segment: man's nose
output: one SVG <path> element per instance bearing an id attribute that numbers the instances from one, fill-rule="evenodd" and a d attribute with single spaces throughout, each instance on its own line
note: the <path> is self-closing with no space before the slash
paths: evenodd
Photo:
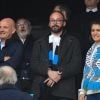
<path id="1" fill-rule="evenodd" d="M 24 27 L 24 25 L 21 25 L 22 30 Z"/>

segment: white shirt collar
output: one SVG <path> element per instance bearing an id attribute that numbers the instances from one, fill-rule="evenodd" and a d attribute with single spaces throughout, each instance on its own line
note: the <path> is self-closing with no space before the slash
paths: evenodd
<path id="1" fill-rule="evenodd" d="M 24 39 L 20 38 L 21 42 L 24 44 L 26 39 Z"/>
<path id="2" fill-rule="evenodd" d="M 57 36 L 53 34 L 52 33 L 49 37 L 49 43 L 53 43 L 58 46 L 59 46 L 61 38 L 60 36 Z"/>
<path id="3" fill-rule="evenodd" d="M 23 44 L 24 44 L 24 43 L 26 39 L 27 38 L 23 38 L 18 34 L 17 34 Z"/>
<path id="4" fill-rule="evenodd" d="M 4 46 L 5 48 L 5 41 L 0 39 L 1 45 L 1 49 L 0 47 L 1 51 Z"/>
<path id="5" fill-rule="evenodd" d="M 92 9 L 86 8 L 86 12 L 91 12 L 89 11 L 96 12 L 98 11 L 98 8 L 97 7 Z"/>

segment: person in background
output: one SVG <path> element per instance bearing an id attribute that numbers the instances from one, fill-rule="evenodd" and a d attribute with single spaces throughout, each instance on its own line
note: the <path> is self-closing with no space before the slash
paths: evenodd
<path id="1" fill-rule="evenodd" d="M 16 35 L 15 33 L 14 38 L 17 42 L 18 41 L 22 44 L 24 49 L 23 52 L 23 59 L 19 66 L 18 73 L 19 83 L 20 85 L 19 84 L 20 88 L 24 91 L 28 91 L 27 92 L 31 90 L 32 79 L 30 65 L 30 61 L 32 53 L 32 51 L 34 40 L 32 37 L 31 30 L 32 28 L 31 23 L 28 19 L 22 18 L 21 18 L 17 20 L 16 25 Z"/>
<path id="2" fill-rule="evenodd" d="M 76 76 L 79 72 L 80 74 L 81 64 L 81 60 L 80 45 L 78 41 L 75 37 L 68 35 L 64 27 L 66 26 L 66 22 L 64 16 L 61 12 L 57 11 L 53 11 L 50 16 L 49 18 L 49 22 L 50 34 L 38 40 L 34 43 L 32 57 L 31 64 L 32 72 L 34 76 L 33 87 L 33 89 L 35 93 L 35 100 L 74 100 L 76 99 L 76 95 L 75 74 Z"/>
<path id="3" fill-rule="evenodd" d="M 85 11 L 88 13 L 89 12 L 95 12 L 93 13 L 98 12 L 99 12 L 99 10 L 98 6 L 100 2 L 100 0 L 84 0 L 85 5 L 86 7 Z"/>
<path id="4" fill-rule="evenodd" d="M 15 83 L 16 85 L 17 80 L 17 76 L 16 72 L 12 67 L 8 66 L 0 66 L 0 100 L 33 100 L 33 98 L 28 94 L 19 90 L 18 88 L 17 90 Z"/>
<path id="5" fill-rule="evenodd" d="M 99 19 L 100 19 L 100 10 L 98 6 L 100 2 L 100 0 L 84 0 L 84 3 L 85 7 L 83 11 L 79 14 L 75 16 L 73 16 L 70 23 L 70 27 L 69 29 L 70 33 L 74 33 L 73 35 L 77 37 L 80 41 L 81 45 L 82 56 L 83 60 L 83 64 L 84 64 L 85 58 L 86 53 L 88 49 L 89 49 L 93 42 L 91 38 L 90 32 L 90 28 L 91 22 L 96 20 Z"/>
<path id="6" fill-rule="evenodd" d="M 5 19 L 1 19 L 0 24 L 0 66 L 3 65 L 7 65 L 11 66 L 16 69 L 17 69 L 17 68 L 19 65 L 22 59 L 22 54 L 23 48 L 21 44 L 17 41 L 15 41 L 12 37 L 12 36 L 15 32 L 16 31 L 15 24 L 14 20 L 11 18 L 3 18 Z"/>
<path id="7" fill-rule="evenodd" d="M 67 20 L 68 21 L 70 17 L 70 13 L 71 13 L 69 8 L 63 4 L 60 4 L 56 5 L 53 9 L 53 11 L 59 11 L 63 13 L 65 20 Z"/>
<path id="8" fill-rule="evenodd" d="M 99 20 L 97 21 L 92 22 L 91 28 L 91 32 L 92 38 L 94 41 L 93 45 L 91 47 L 88 51 L 86 56 L 85 67 L 84 65 L 83 79 L 81 85 L 81 89 L 79 89 L 79 100 L 85 100 L 86 97 L 88 98 L 86 100 L 100 100 L 100 20 Z"/>

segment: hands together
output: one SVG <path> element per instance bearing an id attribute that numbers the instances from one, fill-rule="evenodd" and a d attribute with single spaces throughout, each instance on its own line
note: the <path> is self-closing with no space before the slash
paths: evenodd
<path id="1" fill-rule="evenodd" d="M 50 69 L 48 71 L 48 78 L 43 82 L 47 84 L 47 86 L 51 87 L 55 85 L 53 84 L 56 84 L 61 78 L 61 72 L 57 71 L 54 71 Z"/>

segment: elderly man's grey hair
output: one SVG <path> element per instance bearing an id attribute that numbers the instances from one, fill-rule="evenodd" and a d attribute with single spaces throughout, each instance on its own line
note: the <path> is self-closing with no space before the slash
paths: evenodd
<path id="1" fill-rule="evenodd" d="M 16 21 L 16 25 L 17 27 L 20 21 L 25 21 L 27 24 L 31 32 L 32 27 L 31 23 L 28 19 L 24 18 L 20 18 Z"/>
<path id="2" fill-rule="evenodd" d="M 15 85 L 17 81 L 17 76 L 16 72 L 12 67 L 8 66 L 0 66 L 0 85 L 6 84 L 10 84 Z"/>

